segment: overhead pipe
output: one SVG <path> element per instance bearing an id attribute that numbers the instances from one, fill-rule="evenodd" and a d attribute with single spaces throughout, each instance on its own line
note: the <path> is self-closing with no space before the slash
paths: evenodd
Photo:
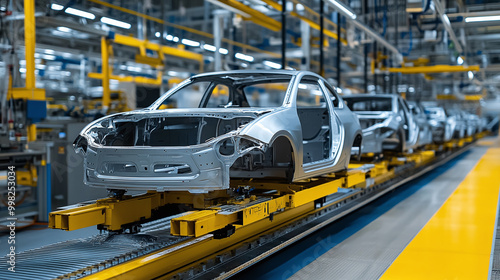
<path id="1" fill-rule="evenodd" d="M 385 39 L 375 31 L 357 19 L 357 15 L 348 7 L 343 4 L 337 0 L 328 0 L 327 3 L 328 5 L 343 15 L 355 25 L 355 26 L 363 31 L 370 37 L 377 41 L 395 55 L 398 62 L 403 62 L 403 56 L 396 47 L 391 44 Z"/>
<path id="2" fill-rule="evenodd" d="M 460 54 L 463 53 L 463 49 L 461 45 L 454 32 L 449 19 L 447 15 L 445 13 L 444 8 L 439 0 L 434 0 L 434 5 L 442 21 L 445 28 L 454 44 L 456 49 Z"/>

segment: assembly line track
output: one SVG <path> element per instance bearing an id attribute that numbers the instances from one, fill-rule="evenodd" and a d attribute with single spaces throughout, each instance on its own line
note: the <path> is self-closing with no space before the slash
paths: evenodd
<path id="1" fill-rule="evenodd" d="M 319 215 L 314 218 L 309 217 L 305 219 L 307 222 L 301 224 L 285 234 L 279 237 L 251 249 L 246 252 L 234 257 L 226 262 L 222 263 L 196 275 L 193 279 L 227 279 L 237 274 L 285 248 L 295 243 L 345 216 L 361 208 L 382 196 L 407 183 L 444 164 L 463 153 L 471 148 L 475 144 L 471 143 L 454 152 L 442 154 L 436 157 L 432 164 L 424 166 L 412 173 L 410 176 L 402 178 L 403 174 L 373 187 L 371 192 L 365 193 L 359 191 L 355 193 L 352 200 L 344 202 L 346 204 L 339 207 L 337 199 L 328 199 L 321 209 L 316 213 L 310 216 Z M 362 195 L 356 198 L 357 193 Z M 194 271 L 189 271 L 190 275 Z"/>
<path id="2" fill-rule="evenodd" d="M 348 214 L 409 181 L 445 163 L 470 148 L 474 144 L 470 144 L 454 152 L 444 152 L 436 156 L 431 164 L 414 169 L 412 163 L 398 167 L 397 176 L 383 183 L 364 189 L 342 189 L 326 198 L 322 205 L 318 201 L 316 209 L 295 217 L 279 226 L 261 231 L 239 243 L 223 247 L 202 259 L 193 259 L 192 263 L 174 271 L 166 271 L 157 277 L 166 278 L 176 276 L 181 279 L 198 278 L 216 278 L 225 279 L 243 270 Z M 36 279 L 76 279 L 93 275 L 116 266 L 162 250 L 173 252 L 205 242 L 207 238 L 212 238 L 212 233 L 198 238 L 180 237 L 170 235 L 170 220 L 177 216 L 173 216 L 144 224 L 141 234 L 108 235 L 104 234 L 54 244 L 17 254 L 16 263 L 16 279 L 32 279 L 36 275 Z M 6 268 L 6 258 L 0 258 L 0 279 L 6 279 L 12 276 Z"/>

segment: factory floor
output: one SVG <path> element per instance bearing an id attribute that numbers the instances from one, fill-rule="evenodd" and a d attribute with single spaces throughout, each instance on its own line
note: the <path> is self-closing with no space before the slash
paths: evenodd
<path id="1" fill-rule="evenodd" d="M 251 279 L 258 275 L 260 279 L 447 279 L 495 279 L 500 279 L 500 242 L 495 243 L 497 227 L 500 181 L 500 139 L 491 137 L 480 140 L 471 149 L 454 159 L 340 220 L 255 266 L 238 278 Z"/>

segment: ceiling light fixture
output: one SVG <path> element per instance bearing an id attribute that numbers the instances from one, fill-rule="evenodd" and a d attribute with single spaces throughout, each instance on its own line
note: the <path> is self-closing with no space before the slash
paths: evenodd
<path id="1" fill-rule="evenodd" d="M 72 8 L 68 8 L 64 11 L 67 13 L 72 15 L 79 16 L 84 18 L 91 19 L 91 20 L 95 19 L 95 15 L 91 13 L 76 9 Z"/>
<path id="2" fill-rule="evenodd" d="M 466 23 L 476 22 L 493 21 L 499 21 L 500 19 L 500 15 L 496 16 L 486 16 L 470 17 L 466 17 L 465 20 Z"/>
<path id="3" fill-rule="evenodd" d="M 212 45 L 206 44 L 204 44 L 203 46 L 203 50 L 204 49 L 208 51 L 214 52 L 216 51 L 216 47 Z"/>
<path id="4" fill-rule="evenodd" d="M 236 58 L 250 62 L 253 62 L 254 61 L 254 57 L 252 56 L 241 53 L 236 53 L 235 56 Z"/>
<path id="5" fill-rule="evenodd" d="M 263 64 L 269 67 L 276 69 L 281 69 L 282 67 L 282 65 L 274 62 L 268 61 L 263 61 Z"/>
<path id="6" fill-rule="evenodd" d="M 187 39 L 183 39 L 182 38 L 181 43 L 188 46 L 197 47 L 201 46 L 199 42 Z"/>
<path id="7" fill-rule="evenodd" d="M 51 9 L 58 11 L 63 10 L 64 6 L 54 3 L 52 4 L 51 5 Z"/>
<path id="8" fill-rule="evenodd" d="M 328 2 L 335 6 L 338 10 L 346 16 L 352 19 L 356 19 L 357 15 L 342 3 L 336 0 L 329 0 Z"/>
<path id="9" fill-rule="evenodd" d="M 131 28 L 131 24 L 126 22 L 121 21 L 106 17 L 102 17 L 100 21 L 103 23 L 111 25 L 122 28 L 126 29 L 130 29 Z"/>

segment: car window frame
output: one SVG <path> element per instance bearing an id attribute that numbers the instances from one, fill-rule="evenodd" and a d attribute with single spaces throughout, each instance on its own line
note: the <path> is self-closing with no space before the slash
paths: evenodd
<path id="1" fill-rule="evenodd" d="M 338 94 L 336 92 L 336 87 L 331 86 L 331 85 L 322 79 L 319 79 L 319 85 L 323 87 L 323 91 L 326 93 L 329 92 L 335 97 L 337 102 L 337 106 L 336 107 L 332 100 L 330 100 L 332 104 L 332 108 L 335 109 L 343 109 L 345 104 Z"/>

